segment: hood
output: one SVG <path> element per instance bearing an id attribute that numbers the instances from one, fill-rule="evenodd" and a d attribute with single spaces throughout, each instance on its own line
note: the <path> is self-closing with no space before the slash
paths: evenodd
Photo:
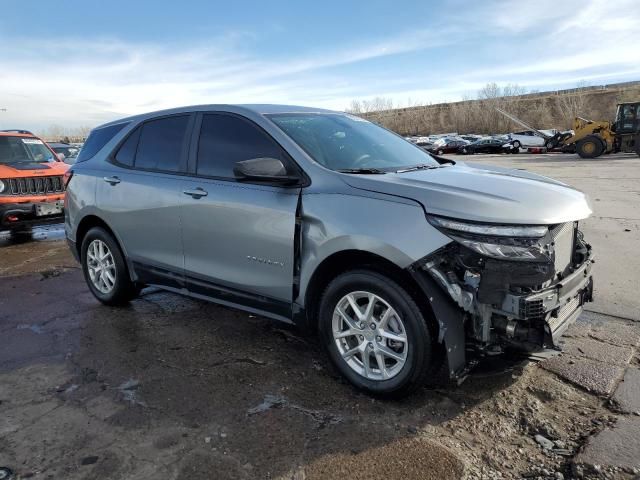
<path id="1" fill-rule="evenodd" d="M 62 162 L 49 162 L 45 163 L 29 162 L 17 162 L 15 163 L 0 163 L 0 177 L 5 179 L 10 178 L 48 176 L 63 175 L 70 166 Z"/>
<path id="2" fill-rule="evenodd" d="M 426 170 L 378 175 L 344 175 L 345 181 L 354 188 L 382 193 L 412 199 L 421 203 L 427 213 L 472 221 L 496 223 L 548 225 L 583 219 L 593 213 L 585 194 L 562 183 L 530 172 L 480 165 L 468 165 L 460 162 L 455 165 Z"/>

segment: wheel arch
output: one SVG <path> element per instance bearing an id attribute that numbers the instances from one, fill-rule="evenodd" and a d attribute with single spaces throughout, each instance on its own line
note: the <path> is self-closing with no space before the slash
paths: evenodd
<path id="1" fill-rule="evenodd" d="M 304 316 L 301 320 L 306 331 L 313 333 L 318 329 L 318 312 L 321 298 L 327 286 L 332 279 L 344 272 L 357 269 L 368 269 L 387 276 L 402 286 L 417 304 L 429 326 L 440 355 L 445 362 L 448 378 L 458 378 L 464 374 L 466 367 L 464 321 L 464 313 L 436 283 L 432 278 L 415 263 L 406 268 L 402 268 L 382 256 L 362 250 L 343 250 L 334 253 L 323 260 L 318 266 L 312 275 L 305 293 L 305 301 Z"/>
<path id="2" fill-rule="evenodd" d="M 106 231 L 114 238 L 125 260 L 131 281 L 137 280 L 133 267 L 126 253 L 126 251 L 121 240 L 113 229 L 100 217 L 94 214 L 88 214 L 79 222 L 76 230 L 75 239 L 76 237 L 74 248 L 78 259 L 81 259 L 81 252 L 82 244 L 86 235 L 92 228 L 97 227 L 103 228 Z"/>
<path id="3" fill-rule="evenodd" d="M 426 319 L 433 322 L 433 326 L 437 328 L 437 323 L 433 311 L 422 294 L 420 286 L 408 270 L 400 267 L 389 259 L 371 252 L 354 249 L 336 251 L 323 260 L 315 269 L 304 292 L 304 301 L 306 326 L 313 332 L 317 331 L 318 313 L 320 300 L 328 284 L 339 275 L 350 270 L 361 269 L 371 270 L 389 277 L 405 288 L 421 309 Z M 438 335 L 438 330 L 433 330 L 434 336 Z"/>

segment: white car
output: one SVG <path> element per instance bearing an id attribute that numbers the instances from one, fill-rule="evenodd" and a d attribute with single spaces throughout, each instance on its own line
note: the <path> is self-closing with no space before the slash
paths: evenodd
<path id="1" fill-rule="evenodd" d="M 507 134 L 514 148 L 527 147 L 539 146 L 541 147 L 545 145 L 545 139 L 534 132 L 529 130 L 530 131 L 524 131 Z"/>

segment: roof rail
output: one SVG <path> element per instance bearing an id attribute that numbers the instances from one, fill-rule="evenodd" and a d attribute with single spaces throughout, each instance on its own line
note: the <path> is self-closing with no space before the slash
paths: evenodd
<path id="1" fill-rule="evenodd" d="M 19 129 L 7 129 L 3 130 L 0 130 L 0 132 L 11 133 L 16 133 L 23 134 L 34 135 L 33 133 L 27 130 Z"/>

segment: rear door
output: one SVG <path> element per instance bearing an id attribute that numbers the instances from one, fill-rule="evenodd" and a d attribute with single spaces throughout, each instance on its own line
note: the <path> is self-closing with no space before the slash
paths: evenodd
<path id="1" fill-rule="evenodd" d="M 181 286 L 183 276 L 183 253 L 180 224 L 181 205 L 184 200 L 181 189 L 186 169 L 190 133 L 195 115 L 181 114 L 154 119 L 141 124 L 131 133 L 113 156 L 110 168 L 98 182 L 97 203 L 106 222 L 112 227 L 122 243 L 130 260 L 134 262 L 136 271 L 143 281 L 151 283 L 164 283 L 170 286 Z"/>
<path id="2" fill-rule="evenodd" d="M 226 298 L 231 302 L 255 305 L 259 308 L 271 309 L 270 304 L 284 316 L 289 316 L 293 289 L 294 255 L 294 239 L 297 208 L 300 188 L 257 183 L 238 182 L 232 171 L 236 162 L 261 157 L 277 158 L 290 167 L 293 162 L 272 137 L 254 123 L 241 116 L 225 113 L 203 113 L 196 122 L 190 165 L 192 179 L 183 181 L 183 193 L 185 204 L 182 215 L 185 272 L 188 288 L 196 293 Z"/>

